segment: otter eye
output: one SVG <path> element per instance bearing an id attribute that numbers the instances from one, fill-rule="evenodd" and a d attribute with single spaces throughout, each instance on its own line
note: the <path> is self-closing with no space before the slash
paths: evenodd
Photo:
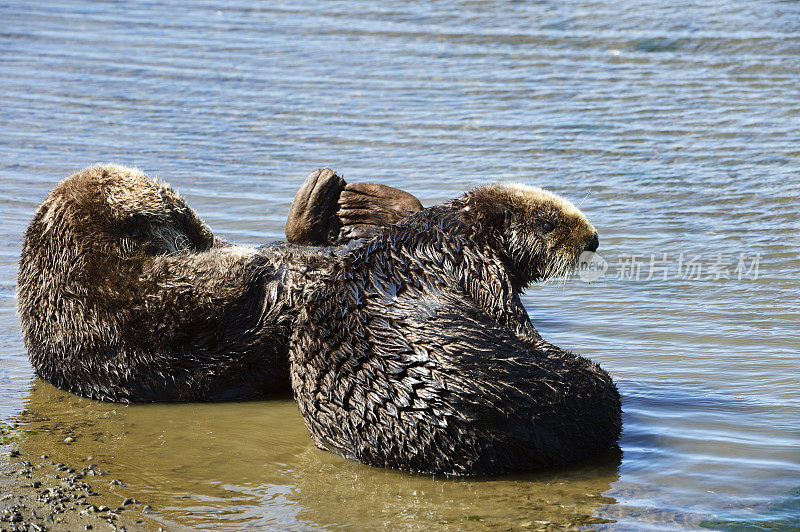
<path id="1" fill-rule="evenodd" d="M 549 233 L 555 228 L 554 224 L 548 221 L 544 221 L 542 224 L 542 229 L 545 234 Z"/>
<path id="2" fill-rule="evenodd" d="M 512 215 L 510 211 L 505 209 L 504 214 L 504 225 L 506 229 L 510 227 L 512 222 Z"/>

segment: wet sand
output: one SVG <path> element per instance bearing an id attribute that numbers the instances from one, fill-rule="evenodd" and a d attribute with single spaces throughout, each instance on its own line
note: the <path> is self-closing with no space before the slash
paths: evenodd
<path id="1" fill-rule="evenodd" d="M 22 453 L 15 448 L 14 441 L 26 431 L 3 423 L 0 427 L 0 450 L 0 531 L 87 530 L 161 530 L 160 524 L 151 517 L 156 511 L 146 502 L 127 496 L 124 481 L 97 467 L 90 455 L 74 463 L 55 462 L 49 455 L 30 456 Z M 61 445 L 71 445 L 72 441 L 67 438 Z"/>

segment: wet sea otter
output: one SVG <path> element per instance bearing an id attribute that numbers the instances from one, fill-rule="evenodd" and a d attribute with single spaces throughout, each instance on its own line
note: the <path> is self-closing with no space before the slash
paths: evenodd
<path id="1" fill-rule="evenodd" d="M 577 461 L 609 449 L 615 444 L 621 429 L 620 395 L 607 373 L 588 360 L 547 343 L 537 333 L 519 299 L 520 291 L 530 282 L 564 274 L 574 268 L 582 251 L 598 249 L 597 231 L 574 205 L 541 189 L 522 186 L 496 185 L 478 188 L 453 201 L 417 212 L 341 258 L 316 290 L 310 291 L 295 326 L 290 353 L 293 391 L 316 446 L 371 465 L 421 472 L 460 475 L 492 474 L 549 467 Z"/>
<path id="2" fill-rule="evenodd" d="M 148 177 L 138 170 L 115 165 L 98 165 L 80 171 L 56 185 L 38 209 L 25 234 L 18 277 L 19 310 L 24 338 L 36 374 L 62 388 L 93 399 L 129 402 L 213 400 L 252 398 L 289 390 L 288 343 L 302 286 L 327 273 L 341 249 L 278 244 L 258 248 L 231 245 L 219 239 L 171 188 Z M 310 175 L 292 208 L 290 241 L 318 244 L 346 242 L 352 233 L 366 235 L 393 219 L 422 208 L 412 195 L 380 185 L 348 184 L 327 168 Z M 325 234 L 315 230 L 324 225 Z"/>

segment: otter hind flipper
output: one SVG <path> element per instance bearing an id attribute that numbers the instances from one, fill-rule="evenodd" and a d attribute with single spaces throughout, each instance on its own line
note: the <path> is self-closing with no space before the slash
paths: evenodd
<path id="1" fill-rule="evenodd" d="M 309 175 L 296 194 L 290 209 L 285 228 L 286 239 L 292 244 L 319 246 L 341 244 L 354 240 L 372 237 L 385 227 L 395 224 L 409 215 L 422 209 L 422 205 L 416 197 L 402 190 L 384 185 L 372 183 L 348 183 L 329 168 L 321 168 Z"/>

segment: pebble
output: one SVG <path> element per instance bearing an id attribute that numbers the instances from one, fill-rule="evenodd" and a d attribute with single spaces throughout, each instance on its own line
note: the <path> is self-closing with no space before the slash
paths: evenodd
<path id="1" fill-rule="evenodd" d="M 62 441 L 66 444 L 70 444 L 74 442 L 75 440 L 73 437 L 69 436 Z"/>
<path id="2" fill-rule="evenodd" d="M 125 497 L 113 511 L 106 505 L 98 507 L 87 501 L 87 497 L 100 496 L 87 482 L 83 481 L 84 477 L 91 474 L 105 474 L 94 464 L 85 463 L 81 465 L 82 469 L 78 472 L 67 464 L 50 461 L 33 464 L 27 460 L 18 460 L 25 469 L 12 469 L 7 472 L 17 478 L 19 489 L 11 493 L 0 493 L 0 500 L 13 499 L 30 502 L 28 509 L 22 504 L 12 504 L 0 513 L 0 532 L 6 532 L 78 529 L 91 530 L 97 529 L 98 522 L 102 530 L 106 525 L 102 521 L 107 522 L 113 530 L 123 531 L 126 518 L 123 513 L 133 519 L 140 513 L 133 505 L 143 504 L 133 498 Z M 22 478 L 31 478 L 31 473 L 42 468 L 39 479 L 22 482 Z M 124 482 L 118 478 L 111 481 L 111 486 L 125 486 Z M 21 456 L 20 450 L 8 451 L 13 457 Z M 63 443 L 75 442 L 75 437 L 67 436 Z M 50 457 L 43 453 L 40 460 L 46 460 Z M 136 518 L 138 526 L 145 522 Z M 112 495 L 106 490 L 105 496 Z"/>

